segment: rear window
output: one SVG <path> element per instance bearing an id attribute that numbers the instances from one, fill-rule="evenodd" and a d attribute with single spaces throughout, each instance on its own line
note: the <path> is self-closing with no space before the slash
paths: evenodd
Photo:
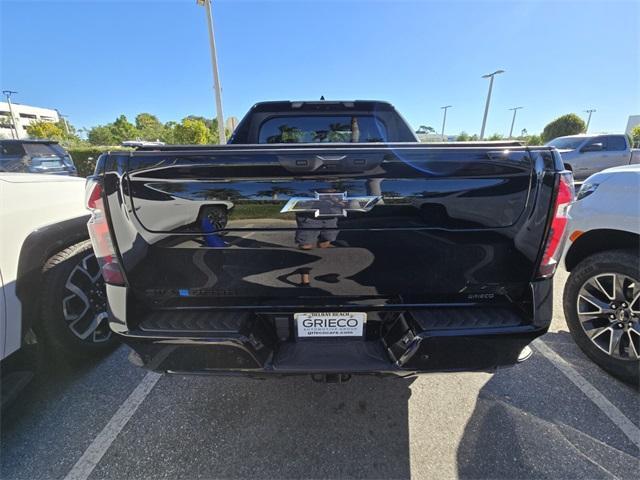
<path id="1" fill-rule="evenodd" d="M 617 136 L 611 136 L 607 137 L 607 151 L 622 151 L 626 150 L 626 143 L 624 137 L 619 135 Z"/>
<path id="2" fill-rule="evenodd" d="M 550 146 L 560 149 L 566 149 L 575 150 L 584 142 L 585 138 L 583 137 L 560 137 L 550 141 L 545 145 Z"/>
<path id="3" fill-rule="evenodd" d="M 262 144 L 267 143 L 353 143 L 386 142 L 388 137 L 385 124 L 378 118 L 372 115 L 361 115 L 353 116 L 349 115 L 333 116 L 316 115 L 306 116 L 285 116 L 270 118 L 260 126 L 258 142 Z"/>
<path id="4" fill-rule="evenodd" d="M 57 144 L 37 143 L 26 143 L 23 145 L 26 152 L 29 156 L 49 156 L 62 157 L 66 155 L 64 149 Z"/>
<path id="5" fill-rule="evenodd" d="M 1 154 L 7 156 L 20 156 L 24 155 L 23 145 L 19 143 L 10 142 L 6 142 L 8 143 L 2 144 L 0 151 Z"/>

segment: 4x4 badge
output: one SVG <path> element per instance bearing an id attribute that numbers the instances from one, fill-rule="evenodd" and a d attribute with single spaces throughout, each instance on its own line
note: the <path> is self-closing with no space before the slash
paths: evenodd
<path id="1" fill-rule="evenodd" d="M 293 213 L 314 213 L 314 217 L 325 217 L 346 216 L 348 212 L 368 212 L 381 200 L 381 196 L 366 196 L 348 197 L 346 192 L 338 193 L 322 193 L 314 192 L 316 197 L 291 197 L 279 213 L 295 212 Z"/>

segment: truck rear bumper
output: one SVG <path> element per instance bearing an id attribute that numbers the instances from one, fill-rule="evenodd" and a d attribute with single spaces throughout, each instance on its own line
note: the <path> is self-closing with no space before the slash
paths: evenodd
<path id="1" fill-rule="evenodd" d="M 182 338 L 145 338 L 133 335 L 125 335 L 121 337 L 134 351 L 131 361 L 152 371 L 175 373 L 219 374 L 246 374 L 252 376 L 309 374 L 386 374 L 405 375 L 419 373 L 457 371 L 490 371 L 496 368 L 515 364 L 523 359 L 523 350 L 535 338 L 545 333 L 547 329 L 515 329 L 511 332 L 483 335 L 462 335 L 452 332 L 445 336 L 420 335 L 419 344 L 411 356 L 402 363 L 392 356 L 382 341 L 354 340 L 315 340 L 308 342 L 293 342 L 282 344 L 276 349 L 260 354 L 255 350 L 255 342 L 248 338 L 225 339 L 221 338 L 186 339 Z"/>
<path id="2" fill-rule="evenodd" d="M 527 302 L 517 305 L 388 305 L 384 307 L 342 306 L 328 311 L 366 310 L 368 318 L 363 337 L 319 338 L 297 338 L 293 324 L 293 312 L 286 309 L 247 309 L 222 310 L 218 309 L 160 310 L 127 314 L 127 288 L 108 286 L 111 329 L 134 350 L 133 362 L 153 371 L 184 373 L 271 375 L 314 374 L 390 374 L 403 375 L 425 372 L 492 370 L 498 367 L 512 365 L 523 359 L 523 351 L 530 342 L 547 331 L 552 317 L 552 280 L 531 282 L 531 294 Z"/>

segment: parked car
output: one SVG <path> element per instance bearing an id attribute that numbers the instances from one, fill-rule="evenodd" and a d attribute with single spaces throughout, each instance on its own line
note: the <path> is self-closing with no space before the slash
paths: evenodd
<path id="1" fill-rule="evenodd" d="M 84 180 L 76 177 L 13 173 L 0 173 L 0 335 L 0 357 L 2 368 L 2 404 L 8 402 L 33 376 L 37 368 L 36 361 L 46 349 L 48 354 L 55 350 L 66 356 L 81 357 L 101 353 L 116 343 L 108 327 L 104 284 L 88 238 L 86 224 L 88 217 L 84 204 Z"/>
<path id="2" fill-rule="evenodd" d="M 69 153 L 56 141 L 44 140 L 0 140 L 0 172 L 46 173 L 47 174 L 70 175 L 77 176 L 77 170 Z"/>
<path id="3" fill-rule="evenodd" d="M 550 141 L 547 145 L 557 148 L 561 154 L 565 167 L 572 171 L 576 181 L 582 181 L 591 175 L 608 168 L 617 166 L 640 163 L 640 151 L 633 149 L 629 137 L 624 134 L 604 134 L 602 135 L 576 135 L 559 137 Z"/>
<path id="4" fill-rule="evenodd" d="M 563 300 L 565 316 L 571 333 L 575 341 L 588 356 L 604 369 L 624 380 L 637 383 L 640 376 L 640 164 L 608 169 L 588 178 L 581 187 L 575 203 L 570 207 L 569 240 L 564 257 L 564 263 L 570 275 L 565 287 Z"/>
<path id="5" fill-rule="evenodd" d="M 371 101 L 321 102 L 283 102 L 257 103 L 241 121 L 228 145 L 150 147 L 101 155 L 87 185 L 87 205 L 93 212 L 88 228 L 105 279 L 112 331 L 135 350 L 134 362 L 156 371 L 243 374 L 256 376 L 310 374 L 317 380 L 338 381 L 363 373 L 406 375 L 424 372 L 460 370 L 490 370 L 524 360 L 530 352 L 526 345 L 547 331 L 551 320 L 552 278 L 562 250 L 567 207 L 574 197 L 573 182 L 555 149 L 502 143 L 420 144 L 408 125 L 389 103 Z M 212 208 L 219 211 L 227 200 L 234 203 L 223 222 L 206 221 Z"/>

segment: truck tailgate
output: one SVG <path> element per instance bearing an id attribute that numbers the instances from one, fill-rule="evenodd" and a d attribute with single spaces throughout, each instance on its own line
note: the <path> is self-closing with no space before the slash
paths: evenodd
<path id="1" fill-rule="evenodd" d="M 415 304 L 507 299 L 524 294 L 534 274 L 548 219 L 554 176 L 544 169 L 552 157 L 550 149 L 533 151 L 523 147 L 448 147 L 417 144 L 226 146 L 200 150 L 135 152 L 107 157 L 105 181 L 112 232 L 132 294 L 150 308 L 231 307 L 279 308 L 300 305 L 322 309 L 328 305 Z"/>

